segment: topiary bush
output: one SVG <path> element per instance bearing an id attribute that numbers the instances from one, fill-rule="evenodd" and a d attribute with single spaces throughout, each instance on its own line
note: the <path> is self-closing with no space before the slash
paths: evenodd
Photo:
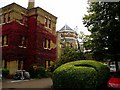
<path id="1" fill-rule="evenodd" d="M 97 90 L 95 89 L 99 90 L 105 87 L 106 84 L 109 76 L 110 71 L 108 67 L 105 65 L 103 63 L 91 60 L 81 60 L 79 61 L 75 61 L 64 64 L 57 68 L 53 73 L 53 78 L 52 76 L 53 83 L 53 87 L 55 90 L 57 89 L 72 88 L 76 89 L 74 88 L 80 88 L 82 90 Z"/>

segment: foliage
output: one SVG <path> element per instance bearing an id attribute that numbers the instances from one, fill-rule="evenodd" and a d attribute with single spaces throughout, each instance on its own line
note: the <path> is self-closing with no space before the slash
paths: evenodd
<path id="1" fill-rule="evenodd" d="M 48 77 L 46 68 L 42 66 L 32 65 L 31 66 L 28 71 L 29 71 L 31 78 L 41 78 Z"/>
<path id="2" fill-rule="evenodd" d="M 80 37 L 82 44 L 83 42 L 84 49 L 87 50 L 91 49 L 91 42 L 92 38 L 91 35 L 85 35 L 81 30 L 80 32 L 79 39 Z"/>
<path id="3" fill-rule="evenodd" d="M 83 20 L 85 25 L 91 33 L 91 37 L 93 38 L 91 42 L 92 42 L 92 51 L 95 59 L 98 60 L 110 59 L 113 60 L 118 61 L 118 59 L 120 56 L 120 42 L 119 44 L 120 40 L 120 11 L 119 13 L 120 6 L 120 2 L 90 2 L 89 5 L 88 12 L 89 14 L 84 16 Z"/>
<path id="4" fill-rule="evenodd" d="M 52 77 L 53 82 L 53 86 L 55 89 L 56 90 L 56 89 L 71 88 L 80 88 L 82 90 L 96 90 L 97 87 L 97 90 L 101 89 L 100 90 L 104 87 L 106 87 L 103 85 L 106 85 L 109 75 L 109 71 L 110 71 L 108 67 L 105 65 L 103 63 L 91 60 L 81 60 L 79 61 L 75 61 L 64 64 L 57 68 L 53 73 L 53 79 Z"/>
<path id="5" fill-rule="evenodd" d="M 9 70 L 6 68 L 2 68 L 2 76 L 6 78 L 9 74 Z"/>
<path id="6" fill-rule="evenodd" d="M 63 64 L 67 63 L 68 62 L 74 61 L 82 59 L 85 59 L 84 54 L 79 50 L 73 48 L 67 47 L 65 48 L 63 48 L 63 50 L 59 60 L 58 60 L 50 67 L 51 71 L 54 71 L 55 69 Z"/>
<path id="7" fill-rule="evenodd" d="M 56 45 L 56 35 L 55 35 L 47 30 L 44 25 L 40 23 L 39 25 L 38 23 L 34 17 L 35 16 L 30 16 L 32 17 L 26 17 L 27 19 L 27 27 L 23 25 L 21 25 L 18 21 L 14 20 L 9 23 L 8 23 L 2 26 L 3 25 L 0 25 L 1 26 L 3 27 L 0 27 L 0 34 L 1 36 L 8 35 L 8 46 L 3 48 L 2 49 L 2 58 L 5 59 L 16 58 L 16 57 L 23 60 L 26 59 L 24 63 L 25 64 L 24 67 L 25 69 L 29 69 L 27 68 L 33 63 L 38 62 L 38 59 L 53 60 L 53 61 L 56 60 L 57 55 L 56 54 L 57 48 L 53 46 Z M 51 41 L 50 46 L 52 46 L 51 48 L 49 49 L 45 49 L 44 44 L 43 46 L 43 41 L 44 43 L 46 39 Z M 22 42 L 22 38 L 21 36 L 25 37 L 25 39 L 23 43 L 23 45 L 20 44 L 22 44 L 21 40 Z M 39 54 L 39 58 L 34 57 L 38 54 Z M 27 46 L 27 48 L 23 48 L 26 46 Z M 14 29 L 9 29 L 12 28 Z M 12 32 L 14 33 L 9 33 Z M 22 46 L 24 47 L 19 47 Z M 39 63 L 41 64 L 40 61 Z M 12 37 L 9 37 L 10 36 Z"/>

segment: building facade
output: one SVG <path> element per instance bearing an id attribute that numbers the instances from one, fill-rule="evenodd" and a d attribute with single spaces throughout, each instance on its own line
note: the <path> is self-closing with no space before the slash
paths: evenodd
<path id="1" fill-rule="evenodd" d="M 25 8 L 15 3 L 13 3 L 4 7 L 0 8 L 3 10 L 0 13 L 0 44 L 2 51 L 2 67 L 7 68 L 9 69 L 11 74 L 15 72 L 15 71 L 19 69 L 23 69 L 27 70 L 29 66 L 35 64 L 40 66 L 41 65 L 47 67 L 51 64 L 50 63 L 55 61 L 57 56 L 57 48 L 56 44 L 57 42 L 56 29 L 56 25 L 57 17 L 48 12 L 43 9 L 39 7 L 34 7 L 34 0 L 29 0 L 28 7 L 29 8 Z"/>

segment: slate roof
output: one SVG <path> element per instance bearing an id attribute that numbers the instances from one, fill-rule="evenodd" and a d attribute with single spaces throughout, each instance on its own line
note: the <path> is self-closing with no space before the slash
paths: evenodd
<path id="1" fill-rule="evenodd" d="M 58 31 L 61 32 L 76 32 L 68 26 L 69 25 L 65 25 Z"/>
<path id="2" fill-rule="evenodd" d="M 72 30 L 68 25 L 64 25 L 60 30 Z"/>

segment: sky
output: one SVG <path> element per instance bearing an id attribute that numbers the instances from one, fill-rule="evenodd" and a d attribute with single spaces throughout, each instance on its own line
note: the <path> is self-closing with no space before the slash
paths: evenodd
<path id="1" fill-rule="evenodd" d="M 83 23 L 83 19 L 82 19 L 85 14 L 87 14 L 87 6 L 88 8 L 87 0 L 35 0 L 35 7 L 40 7 L 45 10 L 57 17 L 57 21 L 56 28 L 57 32 L 59 30 L 66 24 L 74 30 L 75 30 L 79 33 L 80 31 L 85 32 L 83 33 L 87 35 L 91 33 L 86 29 L 88 28 L 84 27 Z M 0 0 L 0 8 L 5 6 L 14 2 L 26 8 L 27 8 L 28 4 L 28 0 Z"/>

